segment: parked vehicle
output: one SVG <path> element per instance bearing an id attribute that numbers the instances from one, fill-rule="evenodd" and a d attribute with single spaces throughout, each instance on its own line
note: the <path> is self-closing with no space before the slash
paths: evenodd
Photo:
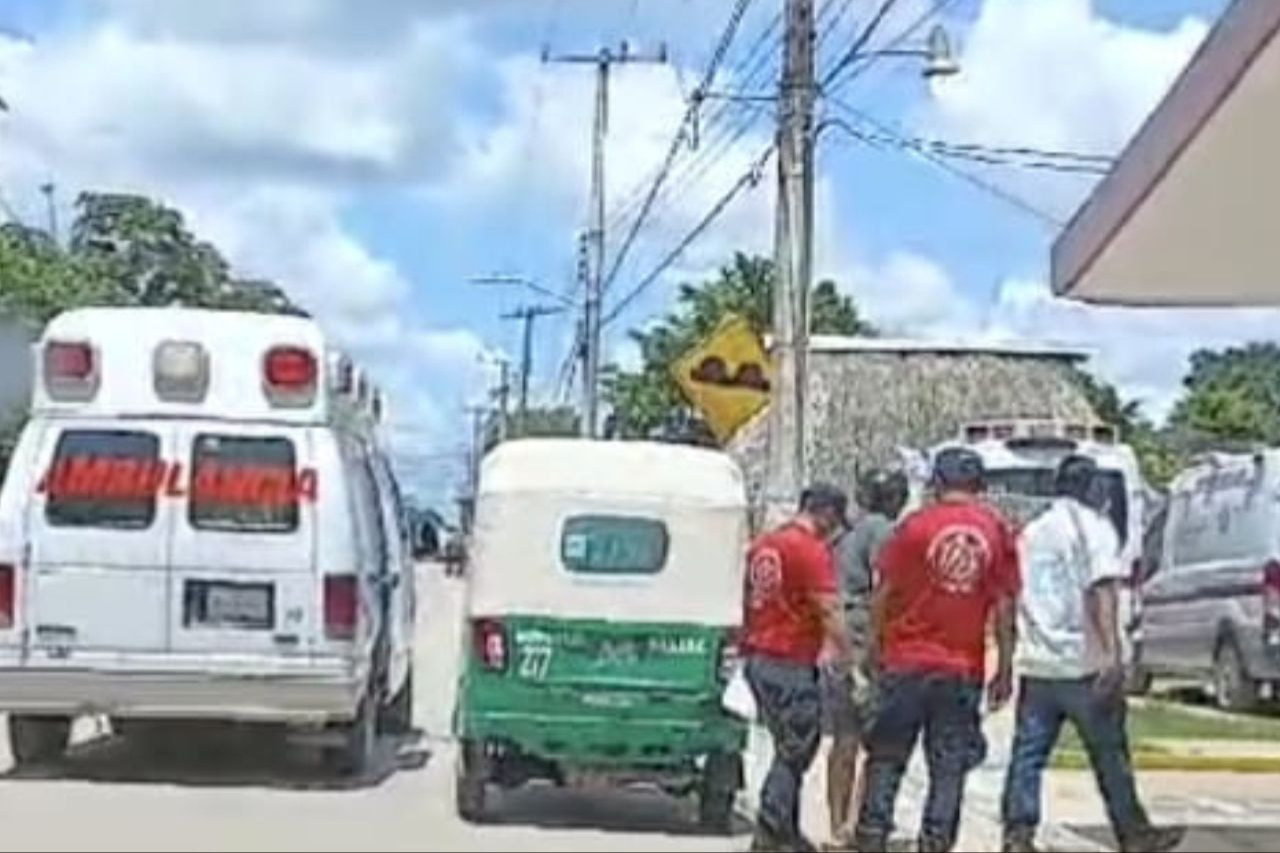
<path id="1" fill-rule="evenodd" d="M 1144 665 L 1154 677 L 1198 682 L 1210 688 L 1223 708 L 1242 711 L 1254 709 L 1262 698 L 1275 697 L 1280 678 L 1280 449 L 1248 454 L 1211 454 L 1180 474 L 1171 486 L 1156 570 L 1144 587 L 1145 625 Z"/>
<path id="2" fill-rule="evenodd" d="M 1142 597 L 1132 589 L 1144 572 L 1144 536 L 1147 518 L 1156 511 L 1158 502 L 1144 482 L 1135 451 L 1128 445 L 1118 442 L 1114 429 L 1104 424 L 1032 419 L 983 421 L 963 426 L 960 438 L 930 450 L 930 458 L 944 447 L 962 444 L 976 451 L 985 463 L 989 499 L 1016 525 L 1023 525 L 1044 510 L 1053 500 L 1057 467 L 1068 455 L 1079 454 L 1093 458 L 1106 482 L 1108 499 L 1105 510 L 1115 527 L 1122 547 L 1119 557 L 1134 581 L 1122 596 L 1121 611 L 1125 615 L 1129 665 L 1135 672 L 1143 647 Z M 928 465 L 916 469 L 927 472 Z"/>
<path id="3" fill-rule="evenodd" d="M 736 656 L 735 640 L 741 616 L 741 577 L 748 534 L 745 484 L 738 466 L 720 452 L 668 444 L 527 439 L 503 444 L 486 459 L 481 476 L 469 563 L 470 583 L 467 629 L 470 634 L 454 720 L 461 753 L 457 783 L 457 809 L 467 820 L 484 818 L 489 786 L 515 787 L 539 778 L 570 785 L 587 779 L 619 785 L 652 783 L 675 795 L 697 794 L 704 826 L 726 831 L 741 782 L 745 724 L 722 709 L 720 700 Z"/>
<path id="4" fill-rule="evenodd" d="M 408 729 L 412 712 L 413 573 L 400 493 L 378 436 L 382 397 L 346 357 L 329 349 L 317 325 L 301 318 L 177 309 L 95 309 L 70 312 L 52 320 L 39 343 L 32 415 L 18 443 L 0 499 L 0 710 L 9 712 L 12 753 L 19 764 L 53 758 L 65 747 L 72 718 L 85 712 L 107 714 L 121 731 L 143 733 L 196 720 L 284 724 L 289 734 L 322 746 L 336 770 L 360 773 L 372 758 L 377 728 Z"/>

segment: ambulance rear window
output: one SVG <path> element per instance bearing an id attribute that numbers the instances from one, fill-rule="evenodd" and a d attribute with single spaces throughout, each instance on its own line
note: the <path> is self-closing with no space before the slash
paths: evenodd
<path id="1" fill-rule="evenodd" d="M 205 435 L 195 437 L 192 467 L 195 478 L 190 494 L 188 514 L 191 525 L 197 529 L 231 532 L 284 534 L 296 531 L 299 525 L 299 504 L 294 484 L 297 473 L 295 448 L 291 440 L 283 438 Z"/>
<path id="2" fill-rule="evenodd" d="M 67 430 L 60 435 L 56 446 L 51 472 L 56 472 L 55 483 L 46 485 L 47 497 L 45 512 L 48 523 L 56 527 L 94 527 L 138 530 L 150 528 L 157 512 L 155 491 L 117 488 L 139 466 L 158 461 L 160 443 L 157 436 L 144 432 L 93 430 Z"/>

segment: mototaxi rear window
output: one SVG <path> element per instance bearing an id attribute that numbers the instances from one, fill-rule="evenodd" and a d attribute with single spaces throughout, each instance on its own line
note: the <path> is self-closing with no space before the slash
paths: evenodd
<path id="1" fill-rule="evenodd" d="M 296 452 L 292 440 L 280 437 L 254 437 L 202 434 L 195 437 L 192 452 L 192 468 L 194 479 L 188 504 L 188 520 L 194 529 L 237 533 L 261 533 L 284 534 L 296 531 L 299 525 Z"/>
<path id="2" fill-rule="evenodd" d="M 157 496 L 153 490 L 116 488 L 141 469 L 158 461 L 160 442 L 156 435 L 140 431 L 105 430 L 66 430 L 59 436 L 47 480 L 42 486 L 46 494 L 45 514 L 47 522 L 53 527 L 85 527 L 139 530 L 149 529 L 155 520 Z"/>
<path id="3" fill-rule="evenodd" d="M 652 518 L 608 515 L 585 515 L 570 517 L 563 526 L 561 540 L 561 560 L 567 570 L 574 573 L 618 576 L 659 574 L 666 565 L 670 544 L 669 532 L 665 524 Z"/>

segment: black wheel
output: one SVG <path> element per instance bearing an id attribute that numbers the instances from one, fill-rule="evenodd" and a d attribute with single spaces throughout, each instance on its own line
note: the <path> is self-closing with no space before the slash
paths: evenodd
<path id="1" fill-rule="evenodd" d="M 743 772 L 741 757 L 735 754 L 715 753 L 708 757 L 701 781 L 699 792 L 699 823 L 704 830 L 719 834 L 729 834 L 732 830 L 737 792 L 741 789 Z"/>
<path id="2" fill-rule="evenodd" d="M 382 709 L 380 721 L 380 731 L 395 735 L 405 735 L 411 732 L 413 728 L 413 695 L 414 691 L 413 680 L 413 671 L 411 667 L 400 690 Z"/>
<path id="3" fill-rule="evenodd" d="M 1259 683 L 1251 677 L 1235 639 L 1228 638 L 1221 643 L 1215 657 L 1214 675 L 1215 695 L 1218 706 L 1223 710 L 1241 713 L 1254 711 L 1258 708 L 1260 697 Z"/>
<path id="4" fill-rule="evenodd" d="M 464 739 L 459 745 L 459 752 L 455 782 L 455 798 L 457 815 L 469 823 L 480 823 L 484 821 L 487 811 L 488 768 L 482 744 Z"/>
<path id="5" fill-rule="evenodd" d="M 377 717 L 374 706 L 375 700 L 371 692 L 367 692 L 361 702 L 355 719 L 338 727 L 342 737 L 341 745 L 328 748 L 325 755 L 326 762 L 334 772 L 343 777 L 359 777 L 368 772 L 374 758 L 377 736 Z"/>
<path id="6" fill-rule="evenodd" d="M 44 763 L 58 758 L 66 751 L 70 735 L 71 722 L 69 718 L 14 715 L 9 718 L 9 734 L 11 754 L 15 765 L 19 767 L 26 765 Z"/>

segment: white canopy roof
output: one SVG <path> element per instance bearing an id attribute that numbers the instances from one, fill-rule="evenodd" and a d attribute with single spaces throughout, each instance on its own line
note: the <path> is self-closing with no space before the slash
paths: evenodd
<path id="1" fill-rule="evenodd" d="M 592 441 L 573 439 L 528 439 L 503 443 L 485 459 L 480 482 L 480 498 L 519 493 L 568 494 L 588 494 L 626 498 L 653 498 L 727 507 L 746 507 L 744 476 L 734 460 L 722 452 L 672 444 L 620 441 Z"/>
<path id="2" fill-rule="evenodd" d="M 1280 146 L 1280 3 L 1275 0 L 1235 0 L 1173 88 L 1126 150 L 1111 174 L 1101 183 L 1058 240 L 1053 249 L 1053 284 L 1056 293 L 1092 302 L 1139 305 L 1224 306 L 1280 304 L 1280 240 L 1276 240 L 1275 223 L 1280 216 L 1280 171 L 1275 156 Z"/>

